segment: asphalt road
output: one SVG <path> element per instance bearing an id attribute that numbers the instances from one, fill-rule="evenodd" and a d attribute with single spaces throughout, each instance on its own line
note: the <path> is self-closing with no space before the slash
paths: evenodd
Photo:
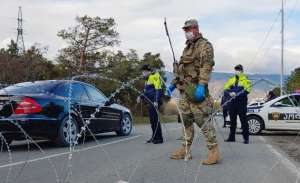
<path id="1" fill-rule="evenodd" d="M 298 131 L 274 131 L 272 132 L 264 132 L 263 137 L 278 151 L 286 156 L 298 166 L 300 166 L 300 132 Z"/>
<path id="2" fill-rule="evenodd" d="M 133 133 L 130 137 L 117 137 L 113 134 L 103 134 L 97 136 L 97 143 L 93 138 L 89 138 L 82 144 L 76 147 L 71 158 L 69 154 L 69 148 L 58 148 L 48 142 L 38 142 L 43 152 L 37 148 L 34 144 L 30 144 L 29 150 L 26 142 L 17 143 L 13 143 L 11 149 L 11 156 L 6 152 L 0 152 L 0 170 L 1 182 L 51 183 L 60 182 L 85 183 L 115 183 L 121 180 L 132 183 L 192 183 L 196 182 L 209 183 L 295 183 L 298 171 L 294 164 L 272 146 L 266 138 L 259 136 L 255 136 L 251 137 L 249 146 L 242 143 L 241 135 L 237 135 L 237 143 L 224 143 L 224 137 L 227 136 L 228 129 L 218 128 L 218 137 L 222 154 L 222 160 L 219 164 L 212 166 L 204 166 L 200 165 L 200 160 L 206 157 L 207 152 L 203 138 L 199 132 L 196 137 L 192 149 L 193 159 L 186 162 L 182 160 L 172 160 L 168 158 L 172 151 L 179 147 L 180 143 L 177 139 L 181 134 L 181 129 L 178 123 L 163 125 L 165 143 L 157 145 L 151 144 L 145 144 L 146 139 L 150 136 L 149 126 L 136 126 Z"/>

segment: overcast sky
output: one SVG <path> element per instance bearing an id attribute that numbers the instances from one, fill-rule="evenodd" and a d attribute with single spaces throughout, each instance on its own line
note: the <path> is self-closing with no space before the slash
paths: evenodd
<path id="1" fill-rule="evenodd" d="M 74 25 L 76 16 L 82 16 L 86 14 L 90 16 L 113 17 L 117 23 L 117 30 L 120 34 L 121 45 L 114 50 L 122 49 L 125 53 L 130 49 L 136 49 L 141 57 L 147 51 L 160 54 L 168 70 L 171 70 L 172 59 L 170 50 L 163 26 L 164 16 L 168 19 L 169 30 L 172 37 L 177 59 L 181 55 L 185 40 L 181 27 L 186 19 L 195 18 L 199 21 L 200 29 L 204 36 L 215 46 L 215 71 L 231 72 L 235 64 L 242 64 L 248 73 L 280 73 L 280 16 L 262 49 L 259 49 L 265 37 L 281 6 L 281 0 L 187 0 L 183 1 L 175 0 L 0 0 L 0 46 L 5 47 L 11 38 L 16 39 L 16 33 L 18 6 L 22 6 L 24 22 L 24 39 L 27 46 L 37 43 L 50 47 L 46 56 L 50 59 L 54 59 L 58 52 L 65 44 L 57 35 L 58 30 Z M 286 28 L 285 71 L 288 75 L 295 67 L 300 67 L 300 26 L 297 21 L 300 17 L 300 3 L 296 0 L 286 0 Z"/>

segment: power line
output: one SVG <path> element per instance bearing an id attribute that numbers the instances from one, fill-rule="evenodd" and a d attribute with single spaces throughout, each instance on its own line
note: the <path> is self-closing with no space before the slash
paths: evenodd
<path id="1" fill-rule="evenodd" d="M 274 28 L 274 27 L 278 20 L 282 12 L 281 8 L 276 15 L 276 16 L 270 27 L 267 32 L 264 38 L 257 51 L 255 55 L 249 64 L 250 65 L 254 62 L 255 62 L 260 52 L 264 46 L 270 35 Z M 283 5 L 284 6 L 286 5 L 287 1 L 288 0 L 284 0 Z M 295 9 L 296 4 L 295 2 L 294 7 Z M 297 1 L 299 0 L 295 0 Z"/>
<path id="2" fill-rule="evenodd" d="M 259 51 L 261 51 L 263 47 L 265 44 L 265 43 L 273 29 L 275 24 L 278 20 L 281 13 L 281 11 L 280 9 L 276 17 L 270 27 L 266 35 L 257 52 L 254 58 L 251 63 L 253 63 L 256 59 L 258 55 Z M 295 0 L 295 1 L 291 10 L 288 15 L 286 19 L 286 22 L 290 19 L 295 11 L 296 8 L 299 2 L 299 0 Z M 267 48 L 266 49 L 262 55 L 262 57 L 265 57 L 269 51 L 270 51 L 273 46 L 271 46 Z M 286 4 L 286 1 L 283 3 Z"/>
<path id="3" fill-rule="evenodd" d="M 269 37 L 275 25 L 278 20 L 281 13 L 281 9 L 280 12 L 279 10 L 275 18 L 267 32 L 264 38 L 257 51 L 255 55 L 251 61 L 250 64 L 252 64 L 257 58 L 259 54 L 259 53 L 262 49 Z"/>
<path id="4" fill-rule="evenodd" d="M 294 3 L 292 8 L 288 15 L 287 19 L 285 20 L 288 21 L 293 14 L 297 6 L 299 1 L 297 0 L 295 0 L 295 3 Z"/>

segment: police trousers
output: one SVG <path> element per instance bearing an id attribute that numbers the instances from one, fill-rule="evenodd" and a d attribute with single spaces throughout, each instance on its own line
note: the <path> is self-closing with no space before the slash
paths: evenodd
<path id="1" fill-rule="evenodd" d="M 246 118 L 247 110 L 247 97 L 245 96 L 241 97 L 237 97 L 239 98 L 233 100 L 230 104 L 229 106 L 230 124 L 231 122 L 229 138 L 231 140 L 235 140 L 235 136 L 237 125 L 237 117 L 238 115 L 241 123 L 243 137 L 245 141 L 248 141 L 249 139 L 249 125 Z"/>
<path id="2" fill-rule="evenodd" d="M 149 101 L 148 105 L 148 109 L 150 124 L 151 124 L 152 134 L 151 140 L 154 141 L 158 141 L 163 140 L 161 125 L 159 119 L 158 113 L 158 109 L 151 103 Z M 160 107 L 159 105 L 158 108 Z"/>

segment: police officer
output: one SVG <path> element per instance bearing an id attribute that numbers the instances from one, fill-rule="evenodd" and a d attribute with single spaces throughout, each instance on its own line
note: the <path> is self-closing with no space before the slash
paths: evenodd
<path id="1" fill-rule="evenodd" d="M 162 100 L 161 100 L 163 92 L 162 91 L 162 85 L 161 78 L 159 73 L 152 70 L 151 66 L 148 64 L 144 64 L 141 69 L 144 77 L 145 78 L 144 93 L 139 97 L 138 98 L 137 102 L 139 103 L 141 98 L 142 99 L 147 102 L 148 106 L 148 110 L 151 127 L 152 131 L 152 135 L 151 139 L 148 140 L 147 143 L 159 144 L 163 143 L 163 138 L 162 134 L 161 125 L 159 121 L 158 110 L 159 108 L 162 104 Z"/>
<path id="2" fill-rule="evenodd" d="M 276 98 L 277 98 L 276 93 L 275 95 L 274 91 L 269 91 L 266 98 L 266 102 L 267 102 Z"/>
<path id="3" fill-rule="evenodd" d="M 216 164 L 219 159 L 220 161 L 220 155 L 214 126 L 211 117 L 213 102 L 208 90 L 208 84 L 214 64 L 214 56 L 212 44 L 206 39 L 202 35 L 199 31 L 198 22 L 194 19 L 186 21 L 183 27 L 187 41 L 184 50 L 177 68 L 176 76 L 172 83 L 168 88 L 169 95 L 177 88 L 180 92 L 181 96 L 179 103 L 179 108 L 182 115 L 184 129 L 183 130 L 183 135 L 182 146 L 177 150 L 171 154 L 171 159 L 192 159 L 190 149 L 194 136 L 194 122 L 201 128 L 206 140 L 208 151 L 208 158 L 202 161 L 202 164 L 207 165 Z"/>
<path id="4" fill-rule="evenodd" d="M 243 133 L 244 143 L 247 144 L 249 143 L 249 126 L 246 118 L 247 108 L 248 97 L 246 96 L 250 93 L 251 89 L 251 81 L 249 81 L 247 77 L 244 73 L 243 67 L 242 65 L 238 65 L 234 67 L 235 71 L 235 76 L 231 77 L 225 85 L 224 88 L 224 94 L 230 97 L 229 102 L 230 100 L 229 107 L 229 112 L 231 125 L 230 128 L 230 133 L 228 138 L 225 142 L 235 142 L 235 137 L 237 121 L 237 117 L 238 115 L 241 122 L 241 124 Z"/>

